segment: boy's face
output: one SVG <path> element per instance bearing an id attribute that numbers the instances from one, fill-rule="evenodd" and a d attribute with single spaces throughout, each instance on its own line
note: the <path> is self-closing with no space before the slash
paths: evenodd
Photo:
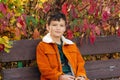
<path id="1" fill-rule="evenodd" d="M 47 29 L 51 35 L 51 37 L 58 38 L 59 37 L 60 38 L 64 33 L 66 29 L 66 25 L 64 20 L 62 19 L 59 20 L 61 21 L 51 21 L 49 26 L 47 23 Z"/>

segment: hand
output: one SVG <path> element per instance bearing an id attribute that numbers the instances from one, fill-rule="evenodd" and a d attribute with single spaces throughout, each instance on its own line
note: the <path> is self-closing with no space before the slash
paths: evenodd
<path id="1" fill-rule="evenodd" d="M 76 78 L 74 76 L 68 75 L 64 74 L 66 75 L 61 75 L 59 78 L 59 80 L 74 80 Z"/>
<path id="2" fill-rule="evenodd" d="M 85 77 L 80 76 L 80 77 L 75 78 L 75 80 L 85 80 Z"/>

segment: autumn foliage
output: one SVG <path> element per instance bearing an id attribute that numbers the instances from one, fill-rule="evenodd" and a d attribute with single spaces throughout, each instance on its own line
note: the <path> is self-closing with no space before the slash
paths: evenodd
<path id="1" fill-rule="evenodd" d="M 116 35 L 120 36 L 120 1 L 118 0 L 0 0 L 0 38 L 4 37 L 2 36 L 6 36 L 11 40 L 31 39 L 37 39 L 42 38 L 43 35 L 46 34 L 45 23 L 48 12 L 49 13 L 52 11 L 60 11 L 64 13 L 66 15 L 67 19 L 67 29 L 65 35 L 70 39 L 74 38 L 75 37 L 79 37 L 83 38 L 86 37 L 91 41 L 89 42 L 94 43 L 96 36 L 101 36 Z M 2 42 L 0 42 L 0 49 L 2 49 L 4 47 Z"/>

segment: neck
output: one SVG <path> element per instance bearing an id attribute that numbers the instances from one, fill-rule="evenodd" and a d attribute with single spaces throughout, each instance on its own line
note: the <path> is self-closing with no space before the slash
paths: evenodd
<path id="1" fill-rule="evenodd" d="M 58 37 L 52 37 L 53 41 L 58 44 L 61 44 L 61 40 L 60 39 L 62 38 Z"/>

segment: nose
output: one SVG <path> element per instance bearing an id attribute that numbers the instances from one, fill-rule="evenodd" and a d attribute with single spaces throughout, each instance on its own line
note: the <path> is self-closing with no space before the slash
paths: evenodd
<path id="1" fill-rule="evenodd" d="M 55 27 L 57 28 L 56 29 L 60 30 L 58 29 L 60 29 L 60 25 L 59 25 Z"/>

